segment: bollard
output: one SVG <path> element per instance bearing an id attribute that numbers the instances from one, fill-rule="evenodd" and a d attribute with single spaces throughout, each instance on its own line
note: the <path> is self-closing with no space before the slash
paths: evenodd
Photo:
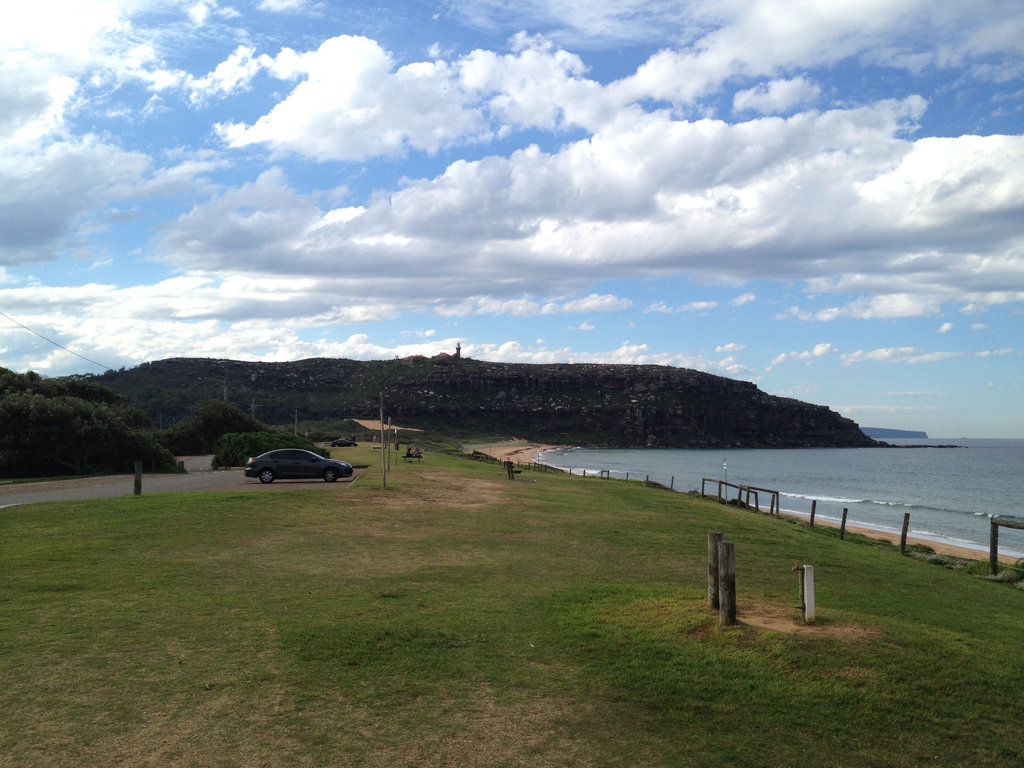
<path id="1" fill-rule="evenodd" d="M 815 620 L 814 570 L 812 565 L 803 565 L 802 570 L 803 620 L 805 624 L 813 624 Z"/>
<path id="2" fill-rule="evenodd" d="M 735 547 L 733 542 L 722 541 L 720 545 L 718 558 L 719 576 L 720 621 L 723 626 L 735 625 L 736 617 L 735 558 Z"/>
<path id="3" fill-rule="evenodd" d="M 910 516 L 910 513 L 905 513 L 904 515 L 900 543 L 900 554 L 904 555 L 906 551 L 906 544 L 908 532 Z"/>
<path id="4" fill-rule="evenodd" d="M 816 500 L 812 500 L 810 515 L 810 526 L 813 527 L 814 525 L 816 510 Z"/>
<path id="5" fill-rule="evenodd" d="M 719 547 L 725 535 L 719 531 L 710 531 L 708 535 L 707 543 L 708 553 L 708 574 L 707 591 L 708 605 L 713 609 L 719 609 L 720 605 L 719 594 Z"/>
<path id="6" fill-rule="evenodd" d="M 844 507 L 843 510 L 839 536 L 840 540 L 844 540 L 848 513 L 848 508 Z"/>
<path id="7" fill-rule="evenodd" d="M 142 462 L 137 460 L 134 464 L 134 495 L 139 496 L 142 492 Z"/>

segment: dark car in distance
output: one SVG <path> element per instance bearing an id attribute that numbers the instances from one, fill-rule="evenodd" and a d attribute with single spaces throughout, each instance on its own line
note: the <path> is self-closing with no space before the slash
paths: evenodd
<path id="1" fill-rule="evenodd" d="M 299 479 L 322 478 L 327 482 L 334 482 L 340 478 L 352 477 L 353 467 L 346 462 L 330 459 L 304 449 L 276 449 L 247 460 L 244 470 L 245 477 L 257 478 L 263 483 L 270 483 L 277 479 Z"/>
<path id="2" fill-rule="evenodd" d="M 340 437 L 330 442 L 330 447 L 354 447 L 358 445 L 356 441 L 346 438 L 342 438 Z"/>

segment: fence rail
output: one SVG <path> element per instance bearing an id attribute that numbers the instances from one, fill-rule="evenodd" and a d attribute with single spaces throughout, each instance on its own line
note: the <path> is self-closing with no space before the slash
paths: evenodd
<path id="1" fill-rule="evenodd" d="M 753 507 L 760 510 L 759 496 L 762 492 L 770 496 L 770 503 L 768 512 L 771 516 L 780 514 L 779 491 L 760 487 L 729 483 L 725 481 L 712 478 L 702 478 L 701 495 L 706 497 L 706 488 L 708 483 L 717 484 L 717 497 L 720 502 L 724 501 L 728 502 L 728 489 L 737 489 L 736 500 L 747 507 L 751 507 L 751 494 L 754 499 Z M 723 499 L 723 488 L 727 490 Z"/>

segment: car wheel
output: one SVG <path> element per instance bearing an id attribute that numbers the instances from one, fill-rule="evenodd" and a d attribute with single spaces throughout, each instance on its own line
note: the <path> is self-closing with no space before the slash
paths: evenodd
<path id="1" fill-rule="evenodd" d="M 326 482 L 331 483 L 336 481 L 338 477 L 338 471 L 333 468 L 326 468 L 323 474 L 323 478 Z"/>
<path id="2" fill-rule="evenodd" d="M 273 482 L 275 478 L 274 471 L 268 468 L 260 470 L 258 477 L 261 483 L 267 484 Z"/>

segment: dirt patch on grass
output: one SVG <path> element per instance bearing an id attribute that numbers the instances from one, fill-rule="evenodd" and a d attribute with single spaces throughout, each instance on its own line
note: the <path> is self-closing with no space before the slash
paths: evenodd
<path id="1" fill-rule="evenodd" d="M 852 640 L 860 639 L 878 635 L 877 629 L 855 624 L 836 624 L 824 619 L 811 624 L 804 623 L 801 618 L 799 608 L 774 606 L 765 604 L 756 604 L 737 608 L 737 624 L 749 626 L 769 631 Z"/>
<path id="2" fill-rule="evenodd" d="M 705 637 L 721 628 L 726 630 L 750 628 L 757 630 L 852 641 L 878 635 L 876 629 L 857 624 L 838 623 L 823 616 L 815 624 L 805 624 L 801 619 L 799 608 L 760 603 L 752 604 L 743 603 L 738 607 L 736 624 L 732 628 L 720 626 L 718 611 L 709 607 L 703 602 L 665 598 L 647 598 L 613 606 L 601 612 L 606 619 L 625 628 L 633 628 L 654 633 Z"/>

